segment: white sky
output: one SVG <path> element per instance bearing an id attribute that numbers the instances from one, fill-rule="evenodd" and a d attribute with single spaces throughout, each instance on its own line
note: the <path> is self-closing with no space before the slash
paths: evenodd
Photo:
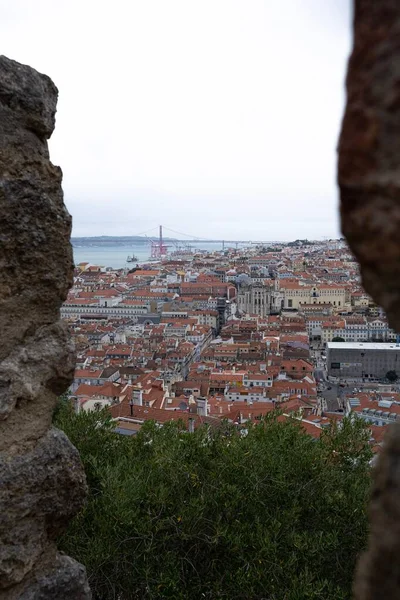
<path id="1" fill-rule="evenodd" d="M 199 237 L 232 239 L 275 240 L 338 235 L 336 172 L 336 147 L 344 101 L 344 75 L 350 47 L 350 0 L 76 0 L 0 0 L 0 36 L 2 53 L 51 76 L 59 89 L 57 124 L 50 145 L 52 160 L 63 168 L 65 200 L 74 220 L 74 235 L 134 235 L 161 224 Z"/>

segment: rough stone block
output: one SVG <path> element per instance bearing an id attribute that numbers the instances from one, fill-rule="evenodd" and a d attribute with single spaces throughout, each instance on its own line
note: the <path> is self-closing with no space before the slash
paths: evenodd
<path id="1" fill-rule="evenodd" d="M 86 492 L 84 471 L 77 452 L 63 433 L 51 428 L 52 413 L 59 394 L 66 390 L 73 377 L 75 362 L 74 350 L 66 326 L 59 320 L 60 306 L 65 299 L 72 282 L 73 264 L 70 240 L 71 218 L 64 205 L 61 185 L 62 171 L 50 163 L 47 142 L 54 128 L 58 90 L 50 79 L 27 66 L 19 64 L 2 56 L 0 62 L 0 326 L 2 334 L 0 349 L 0 598 L 10 600 L 20 598 L 29 599 L 72 598 L 86 600 L 90 598 L 85 569 L 70 558 L 57 555 L 55 539 L 82 506 Z"/>

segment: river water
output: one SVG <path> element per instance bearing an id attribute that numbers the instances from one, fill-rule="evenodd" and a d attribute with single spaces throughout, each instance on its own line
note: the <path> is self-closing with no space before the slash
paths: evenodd
<path id="1" fill-rule="evenodd" d="M 110 246 L 98 245 L 73 246 L 74 261 L 76 265 L 85 262 L 103 267 L 120 268 L 128 267 L 132 268 L 136 263 L 127 263 L 127 256 L 133 254 L 138 258 L 137 263 L 144 263 L 149 260 L 151 252 L 150 245 L 145 243 L 138 243 L 127 246 L 121 245 Z M 197 242 L 190 245 L 193 250 L 206 250 L 210 252 L 222 250 L 222 243 L 210 242 Z M 170 249 L 174 252 L 174 247 Z"/>

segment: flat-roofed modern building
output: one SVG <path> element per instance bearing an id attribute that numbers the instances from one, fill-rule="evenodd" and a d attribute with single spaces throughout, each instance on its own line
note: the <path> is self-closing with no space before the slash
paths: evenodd
<path id="1" fill-rule="evenodd" d="M 400 346 L 395 343 L 339 342 L 327 342 L 327 365 L 328 375 L 343 378 L 377 379 L 385 377 L 388 371 L 395 370 L 400 377 Z"/>

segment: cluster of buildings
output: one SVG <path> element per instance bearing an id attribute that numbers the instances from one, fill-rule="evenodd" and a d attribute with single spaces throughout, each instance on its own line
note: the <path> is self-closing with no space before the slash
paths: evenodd
<path id="1" fill-rule="evenodd" d="M 396 346 L 396 334 L 389 328 L 385 316 L 362 289 L 357 264 L 342 239 L 323 242 L 304 242 L 208 253 L 190 253 L 131 269 L 115 269 L 83 263 L 75 268 L 74 285 L 61 311 L 61 316 L 68 322 L 74 338 L 78 356 L 75 378 L 69 392 L 78 410 L 93 410 L 107 405 L 121 434 L 133 435 L 147 419 L 161 423 L 171 420 L 182 420 L 190 430 L 204 423 L 217 428 L 224 419 L 241 426 L 247 422 L 255 422 L 278 406 L 281 410 L 281 419 L 295 416 L 312 436 L 318 437 L 331 420 L 352 411 L 367 419 L 373 414 L 365 411 L 365 391 L 362 402 L 342 402 L 335 411 L 327 412 L 316 377 L 320 352 L 326 348 L 328 354 L 325 371 L 338 381 L 345 376 L 372 380 L 375 370 L 369 366 L 372 360 L 380 362 L 384 346 Z M 348 353 L 340 357 L 334 353 L 345 350 L 346 343 L 377 347 L 376 358 L 364 359 L 354 374 L 347 365 L 361 362 Z M 371 402 L 390 402 L 387 398 L 377 400 L 376 394 Z"/>

